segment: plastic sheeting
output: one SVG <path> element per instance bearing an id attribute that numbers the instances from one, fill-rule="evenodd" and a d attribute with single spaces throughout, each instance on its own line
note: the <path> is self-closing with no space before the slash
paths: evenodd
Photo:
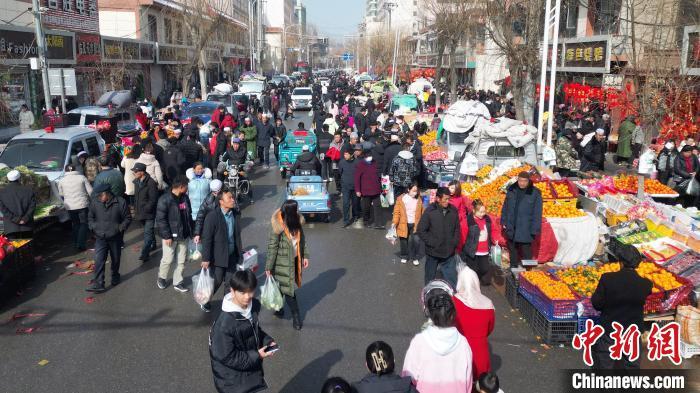
<path id="1" fill-rule="evenodd" d="M 96 106 L 101 106 L 103 107 L 112 104 L 116 108 L 120 108 L 129 105 L 132 101 L 132 94 L 130 90 L 122 90 L 120 91 L 109 91 L 104 93 L 100 97 L 96 102 Z"/>
<path id="2" fill-rule="evenodd" d="M 450 133 L 466 133 L 474 127 L 480 119 L 485 121 L 487 123 L 491 117 L 488 108 L 481 102 L 473 100 L 467 101 L 457 101 L 448 108 L 443 119 L 443 128 Z"/>
<path id="3" fill-rule="evenodd" d="M 410 94 L 422 94 L 425 88 L 428 87 L 428 91 L 432 92 L 434 89 L 432 83 L 426 79 L 420 78 L 415 81 L 408 86 L 407 92 Z"/>
<path id="4" fill-rule="evenodd" d="M 234 92 L 233 86 L 227 83 L 219 83 L 213 87 L 214 89 L 217 93 L 225 95 L 230 94 Z"/>
<path id="5" fill-rule="evenodd" d="M 521 121 L 502 117 L 490 121 L 483 119 L 479 119 L 476 123 L 474 130 L 469 136 L 470 139 L 475 141 L 482 137 L 501 138 L 506 138 L 513 146 L 518 147 L 524 146 L 533 140 L 537 133 L 537 128 L 530 125 L 525 124 Z"/>
<path id="6" fill-rule="evenodd" d="M 588 261 L 594 254 L 598 245 L 599 237 L 598 224 L 594 215 L 588 212 L 586 216 L 573 218 L 549 218 L 546 220 L 550 223 L 558 244 L 556 256 L 551 260 L 556 264 L 564 266 L 570 266 L 583 261 Z"/>

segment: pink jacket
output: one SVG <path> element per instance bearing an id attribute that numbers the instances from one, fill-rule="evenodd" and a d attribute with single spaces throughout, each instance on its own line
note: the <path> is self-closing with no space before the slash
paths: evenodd
<path id="1" fill-rule="evenodd" d="M 407 351 L 403 366 L 402 376 L 410 376 L 419 392 L 424 393 L 463 393 L 472 391 L 472 355 L 471 350 L 465 338 L 459 333 L 455 327 L 447 328 L 438 328 L 434 326 L 430 326 L 413 338 Z"/>

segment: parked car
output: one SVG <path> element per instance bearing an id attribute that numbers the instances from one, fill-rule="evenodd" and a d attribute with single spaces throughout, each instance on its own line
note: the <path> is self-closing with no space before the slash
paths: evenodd
<path id="1" fill-rule="evenodd" d="M 113 109 L 108 106 L 84 106 L 71 110 L 66 114 L 64 122 L 64 127 L 85 126 L 95 128 L 105 142 L 109 144 L 115 142 L 118 129 L 122 126 L 127 126 L 134 123 L 135 108 L 130 106 L 117 109 Z"/>
<path id="2" fill-rule="evenodd" d="M 182 111 L 182 115 L 181 120 L 182 124 L 189 124 L 195 116 L 200 118 L 204 124 L 205 123 L 209 122 L 213 113 L 218 107 L 221 103 L 214 101 L 201 101 L 189 105 Z"/>
<path id="3" fill-rule="evenodd" d="M 288 86 L 290 82 L 290 78 L 287 75 L 283 74 L 278 74 L 280 75 L 276 75 L 271 78 L 270 82 L 276 85 L 277 86 Z"/>
<path id="4" fill-rule="evenodd" d="M 224 105 L 229 113 L 233 113 L 233 106 L 235 103 L 233 94 L 209 93 L 206 98 L 206 101 L 215 102 L 220 105 Z"/>
<path id="5" fill-rule="evenodd" d="M 292 107 L 294 110 L 305 109 L 312 109 L 312 98 L 313 100 L 312 91 L 310 88 L 295 88 L 292 93 L 291 98 L 292 103 Z"/>

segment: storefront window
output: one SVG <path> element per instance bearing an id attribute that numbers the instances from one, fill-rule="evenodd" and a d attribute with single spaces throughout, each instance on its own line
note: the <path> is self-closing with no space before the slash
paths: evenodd
<path id="1" fill-rule="evenodd" d="M 0 73 L 0 126 L 6 126 L 16 124 L 18 119 L 18 112 L 23 104 L 30 105 L 27 101 L 27 73 Z"/>

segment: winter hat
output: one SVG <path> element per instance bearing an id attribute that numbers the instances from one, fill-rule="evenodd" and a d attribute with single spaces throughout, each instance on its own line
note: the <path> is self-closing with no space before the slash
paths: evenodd
<path id="1" fill-rule="evenodd" d="M 240 145 L 241 141 L 238 137 L 233 137 L 231 141 L 233 143 L 239 143 Z"/>
<path id="2" fill-rule="evenodd" d="M 77 154 L 77 158 L 80 158 L 82 156 L 86 156 L 89 154 L 85 151 L 81 151 Z"/>
<path id="3" fill-rule="evenodd" d="M 212 181 L 211 180 L 210 186 L 210 188 L 209 186 L 211 192 L 219 192 L 222 188 L 223 184 L 221 180 L 216 179 Z"/>
<path id="4" fill-rule="evenodd" d="M 144 163 L 138 162 L 136 163 L 135 163 L 131 170 L 134 172 L 145 172 L 146 170 L 146 166 Z"/>
<path id="5" fill-rule="evenodd" d="M 231 131 L 231 127 L 227 127 L 229 126 L 223 128 L 224 132 L 229 132 Z"/>
<path id="6" fill-rule="evenodd" d="M 353 132 L 350 134 L 350 138 L 359 139 L 359 136 L 357 132 Z"/>
<path id="7" fill-rule="evenodd" d="M 307 145 L 303 145 L 302 147 L 302 151 L 309 151 L 310 149 L 311 148 Z"/>
<path id="8" fill-rule="evenodd" d="M 605 130 L 600 128 L 599 128 L 595 130 L 598 135 L 605 135 Z"/>
<path id="9" fill-rule="evenodd" d="M 399 135 L 395 134 L 392 134 L 390 138 L 391 141 L 394 142 L 398 142 L 400 140 Z"/>
<path id="10" fill-rule="evenodd" d="M 98 195 L 104 192 L 112 191 L 109 185 L 105 183 L 100 183 L 93 188 L 93 193 L 94 195 Z"/>
<path id="11" fill-rule="evenodd" d="M 20 178 L 20 172 L 17 170 L 10 170 L 12 171 L 8 172 L 6 176 L 9 181 L 12 182 L 18 181 Z"/>

